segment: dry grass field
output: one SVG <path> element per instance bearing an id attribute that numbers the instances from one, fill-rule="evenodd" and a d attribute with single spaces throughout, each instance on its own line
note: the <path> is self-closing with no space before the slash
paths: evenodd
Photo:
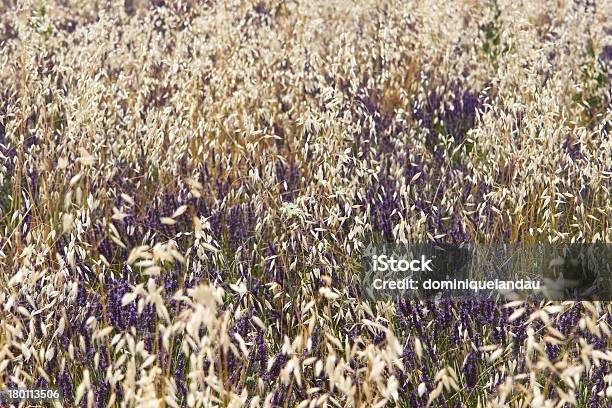
<path id="1" fill-rule="evenodd" d="M 0 388 L 60 388 L 64 400 L 44 406 L 89 407 L 609 407 L 612 402 L 612 302 L 424 302 L 367 300 L 355 282 L 365 242 L 376 236 L 394 243 L 612 243 L 612 2 L 575 0 L 475 0 L 145 1 L 3 0 L 0 4 Z"/>

